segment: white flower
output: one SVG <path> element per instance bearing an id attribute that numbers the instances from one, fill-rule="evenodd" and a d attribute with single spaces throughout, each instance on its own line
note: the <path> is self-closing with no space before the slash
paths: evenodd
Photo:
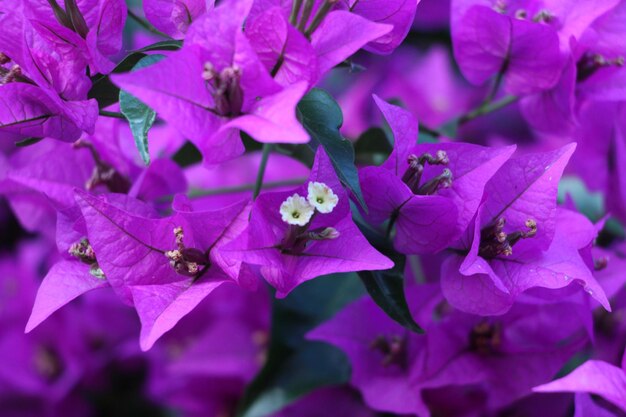
<path id="1" fill-rule="evenodd" d="M 291 225 L 305 226 L 310 220 L 315 211 L 314 207 L 309 204 L 306 199 L 298 194 L 294 194 L 286 199 L 280 206 L 280 212 L 283 221 Z"/>
<path id="2" fill-rule="evenodd" d="M 339 198 L 326 184 L 317 182 L 309 182 L 308 185 L 308 196 L 307 196 L 309 203 L 319 211 L 324 214 L 332 212 L 338 203 Z"/>

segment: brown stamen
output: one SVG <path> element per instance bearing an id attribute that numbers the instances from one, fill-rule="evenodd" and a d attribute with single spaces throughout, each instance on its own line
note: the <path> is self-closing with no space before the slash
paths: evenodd
<path id="1" fill-rule="evenodd" d="M 483 259 L 492 259 L 500 255 L 509 256 L 513 253 L 512 247 L 522 239 L 531 238 L 535 236 L 537 232 L 537 225 L 534 220 L 529 219 L 525 222 L 525 226 L 530 230 L 526 231 L 516 231 L 508 234 L 503 231 L 505 224 L 505 218 L 499 218 L 494 222 L 481 230 L 479 254 Z"/>
<path id="2" fill-rule="evenodd" d="M 498 323 L 493 324 L 485 321 L 473 327 L 469 336 L 469 342 L 471 350 L 484 355 L 498 352 L 502 343 L 502 326 Z"/>
<path id="3" fill-rule="evenodd" d="M 168 258 L 173 269 L 178 273 L 185 276 L 196 277 L 200 273 L 202 269 L 201 267 L 208 267 L 210 262 L 206 253 L 196 248 L 186 248 L 183 241 L 184 237 L 184 233 L 182 227 L 176 227 L 174 230 L 175 240 L 177 249 L 165 252 L 165 256 Z"/>
<path id="4" fill-rule="evenodd" d="M 121 174 L 112 166 L 101 159 L 99 154 L 91 142 L 81 139 L 80 139 L 73 144 L 76 149 L 85 148 L 89 150 L 95 163 L 95 166 L 91 176 L 87 181 L 85 185 L 87 190 L 91 190 L 100 185 L 106 186 L 109 191 L 114 193 L 127 194 L 131 187 L 131 183 L 126 177 Z"/>
<path id="5" fill-rule="evenodd" d="M 240 115 L 243 107 L 243 91 L 240 85 L 241 73 L 241 69 L 235 65 L 224 68 L 219 74 L 212 64 L 207 62 L 205 64 L 202 76 L 210 90 L 214 101 L 214 106 L 213 111 L 220 116 L 231 117 Z"/>
<path id="6" fill-rule="evenodd" d="M 396 335 L 388 337 L 389 336 L 380 335 L 373 340 L 370 345 L 370 349 L 377 350 L 383 354 L 383 359 L 381 363 L 385 368 L 391 365 L 396 365 L 404 369 L 407 365 L 408 357 L 406 337 L 402 337 Z"/>
<path id="7" fill-rule="evenodd" d="M 452 179 L 452 172 L 448 169 L 444 169 L 441 175 L 437 177 L 420 187 L 421 180 L 426 164 L 433 165 L 448 165 L 449 159 L 445 151 L 439 149 L 434 156 L 428 153 L 417 156 L 413 154 L 409 156 L 407 162 L 409 166 L 402 177 L 402 181 L 416 194 L 426 195 L 427 194 L 434 194 L 438 189 L 450 186 Z"/>

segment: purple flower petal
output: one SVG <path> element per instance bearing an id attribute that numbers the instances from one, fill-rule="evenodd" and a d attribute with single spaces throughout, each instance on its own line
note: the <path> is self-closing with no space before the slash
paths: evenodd
<path id="1" fill-rule="evenodd" d="M 53 266 L 48 272 L 41 284 L 38 291 L 31 315 L 26 326 L 26 332 L 28 333 L 40 324 L 56 311 L 76 298 L 81 295 L 92 290 L 109 286 L 108 282 L 104 279 L 100 279 L 93 276 L 89 273 L 89 266 L 76 261 L 61 261 Z"/>
<path id="2" fill-rule="evenodd" d="M 598 395 L 606 399 L 622 409 L 626 412 L 626 374 L 623 369 L 617 367 L 606 362 L 597 360 L 589 360 L 564 377 L 543 385 L 538 386 L 533 389 L 536 392 L 585 392 Z"/>

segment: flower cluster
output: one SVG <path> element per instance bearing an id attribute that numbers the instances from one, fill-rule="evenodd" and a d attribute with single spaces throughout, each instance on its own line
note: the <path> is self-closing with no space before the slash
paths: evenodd
<path id="1" fill-rule="evenodd" d="M 396 416 L 621 416 L 626 408 L 626 0 L 144 0 L 141 8 L 125 0 L 13 0 L 0 4 L 0 354 L 0 414 L 10 416 L 207 416 L 211 417 Z"/>

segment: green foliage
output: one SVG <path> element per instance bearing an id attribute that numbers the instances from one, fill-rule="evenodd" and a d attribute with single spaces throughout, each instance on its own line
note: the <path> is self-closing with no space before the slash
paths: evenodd
<path id="1" fill-rule="evenodd" d="M 111 73 L 120 73 L 127 72 L 134 68 L 137 63 L 143 58 L 147 56 L 145 52 L 158 51 L 169 51 L 181 49 L 182 42 L 177 40 L 165 40 L 136 50 L 129 53 L 114 69 Z M 120 89 L 110 81 L 109 76 L 98 74 L 92 78 L 92 86 L 87 97 L 96 99 L 101 109 L 111 105 L 117 102 L 119 98 L 119 93 Z"/>
<path id="2" fill-rule="evenodd" d="M 387 159 L 393 148 L 384 130 L 380 128 L 371 128 L 361 134 L 355 143 L 356 160 L 358 164 L 369 165 L 380 165 Z"/>
<path id="3" fill-rule="evenodd" d="M 313 89 L 301 100 L 297 107 L 297 113 L 299 119 L 312 138 L 310 145 L 314 150 L 320 145 L 322 146 L 330 158 L 337 174 L 342 183 L 349 189 L 362 207 L 366 210 L 366 205 L 362 195 L 355 162 L 355 152 L 351 142 L 344 138 L 339 131 L 343 121 L 343 117 L 340 107 L 328 93 L 319 89 Z"/>
<path id="4" fill-rule="evenodd" d="M 132 95 L 124 91 L 120 91 L 119 96 L 120 109 L 122 113 L 128 121 L 137 147 L 144 162 L 147 166 L 150 162 L 148 146 L 148 132 L 155 120 L 156 114 L 151 108 Z M 163 55 L 150 55 L 141 58 L 133 68 L 133 70 L 144 68 L 154 64 L 165 58 Z"/>
<path id="5" fill-rule="evenodd" d="M 308 281 L 297 288 L 286 298 L 274 300 L 272 310 L 272 330 L 267 362 L 264 367 L 247 389 L 237 415 L 241 417 L 262 417 L 277 411 L 315 389 L 326 386 L 345 383 L 349 380 L 350 372 L 349 364 L 343 352 L 328 344 L 306 340 L 305 336 L 309 331 L 330 318 L 347 304 L 362 295 L 363 291 L 356 274 L 334 274 Z"/>
<path id="6" fill-rule="evenodd" d="M 562 203 L 566 201 L 566 198 L 571 198 L 574 204 L 579 211 L 593 221 L 598 221 L 605 213 L 603 198 L 601 193 L 593 193 L 589 191 L 582 180 L 576 177 L 564 177 L 559 184 L 558 200 Z"/>
<path id="7" fill-rule="evenodd" d="M 30 137 L 15 142 L 15 146 L 20 147 L 25 147 L 33 145 L 39 142 L 44 138 L 42 137 Z"/>
<path id="8" fill-rule="evenodd" d="M 358 273 L 368 293 L 380 308 L 392 319 L 409 330 L 419 333 L 424 332 L 414 320 L 411 314 L 405 297 L 404 286 L 404 268 L 406 261 L 406 257 L 396 252 L 393 247 L 391 242 L 366 223 L 353 207 L 353 217 L 357 225 L 368 240 L 376 249 L 394 261 L 394 268 L 384 271 L 362 271 Z"/>

